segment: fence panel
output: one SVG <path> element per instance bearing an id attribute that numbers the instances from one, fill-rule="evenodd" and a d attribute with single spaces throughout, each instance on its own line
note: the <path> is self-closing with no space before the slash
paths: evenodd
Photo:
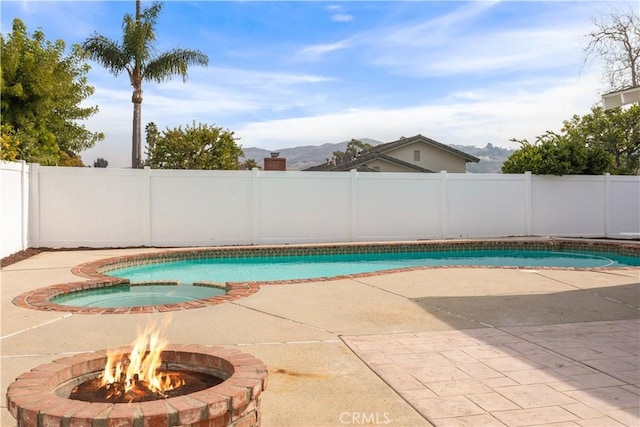
<path id="1" fill-rule="evenodd" d="M 438 238 L 442 236 L 441 223 L 441 179 L 440 174 L 383 173 L 362 173 L 357 175 L 356 217 L 355 215 L 356 240 L 365 241 L 412 240 L 419 239 Z"/>
<path id="2" fill-rule="evenodd" d="M 640 177 L 620 176 L 609 176 L 608 201 L 608 211 L 607 237 L 616 238 L 640 238 L 640 189 L 638 184 Z"/>
<path id="3" fill-rule="evenodd" d="M 228 172 L 160 170 L 152 170 L 150 189 L 150 228 L 151 244 L 158 246 L 180 246 L 185 245 L 208 246 L 234 244 L 250 244 L 252 240 L 252 173 L 248 171 L 237 171 Z"/>
<path id="4" fill-rule="evenodd" d="M 28 225 L 28 210 L 29 167 L 23 162 L 10 162 L 0 161 L 0 258 L 7 256 L 25 249 L 28 247 L 27 235 Z"/>
<path id="5" fill-rule="evenodd" d="M 605 176 L 565 176 L 561 177 L 543 176 L 534 176 L 532 180 L 532 222 L 534 235 L 576 237 L 605 237 Z"/>
<path id="6" fill-rule="evenodd" d="M 454 238 L 483 237 L 522 236 L 527 234 L 527 188 L 528 182 L 525 175 L 475 174 L 450 174 L 447 178 L 447 237 Z"/>
<path id="7" fill-rule="evenodd" d="M 258 173 L 256 224 L 256 243 L 264 244 L 322 242 L 340 242 L 349 240 L 351 211 L 351 184 L 349 173 L 293 172 L 268 171 Z"/>
<path id="8" fill-rule="evenodd" d="M 521 236 L 597 237 L 636 238 L 640 235 L 640 176 L 563 176 L 440 174 L 271 171 L 196 171 L 71 168 L 30 166 L 30 174 L 18 171 L 19 166 L 3 164 L 0 168 L 2 180 L 2 256 L 26 247 L 27 214 L 19 205 L 28 210 L 29 247 L 192 246 L 403 240 Z M 20 190 L 26 181 L 29 191 Z"/>
<path id="9" fill-rule="evenodd" d="M 138 246 L 145 243 L 144 234 L 148 226 L 145 222 L 145 202 L 148 195 L 145 191 L 146 174 L 141 170 L 97 168 L 39 167 L 37 187 L 38 211 L 33 213 L 39 217 L 37 232 L 38 241 L 33 244 L 42 247 L 75 247 L 79 246 L 98 247 L 121 246 Z"/>

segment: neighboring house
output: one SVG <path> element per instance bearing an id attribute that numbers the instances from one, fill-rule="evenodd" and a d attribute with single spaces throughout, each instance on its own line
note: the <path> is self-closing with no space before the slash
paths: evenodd
<path id="1" fill-rule="evenodd" d="M 640 104 L 640 86 L 634 86 L 636 87 L 631 87 L 621 90 L 619 90 L 602 95 L 602 99 L 604 104 L 604 109 L 609 109 L 619 107 L 630 104 Z"/>
<path id="2" fill-rule="evenodd" d="M 480 162 L 478 158 L 418 134 L 418 135 L 379 145 L 361 152 L 355 159 L 339 164 L 328 163 L 305 169 L 307 171 L 348 171 L 354 169 L 361 171 L 400 172 L 417 172 L 428 173 L 444 171 L 452 173 L 466 173 L 466 162 Z"/>

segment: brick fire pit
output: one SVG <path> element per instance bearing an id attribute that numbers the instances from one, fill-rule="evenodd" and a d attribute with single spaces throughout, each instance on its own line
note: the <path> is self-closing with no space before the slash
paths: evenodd
<path id="1" fill-rule="evenodd" d="M 267 369 L 263 363 L 251 355 L 230 349 L 192 345 L 169 345 L 162 353 L 163 362 L 180 364 L 190 370 L 215 376 L 224 380 L 220 384 L 198 392 L 160 400 L 135 403 L 109 403 L 87 402 L 69 399 L 70 392 L 76 385 L 95 377 L 104 369 L 107 358 L 107 350 L 65 357 L 37 367 L 19 376 L 7 389 L 8 408 L 20 427 L 111 426 L 153 427 L 190 426 L 207 427 L 231 425 L 256 426 L 260 424 L 259 402 L 261 394 L 267 383 Z M 124 353 L 131 352 L 130 346 L 118 350 Z"/>

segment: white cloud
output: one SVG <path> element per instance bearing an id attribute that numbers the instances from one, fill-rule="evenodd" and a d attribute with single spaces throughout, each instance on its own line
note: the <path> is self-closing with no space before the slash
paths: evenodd
<path id="1" fill-rule="evenodd" d="M 353 20 L 353 16 L 348 14 L 340 13 L 336 14 L 333 14 L 331 18 L 333 22 L 350 22 Z"/>
<path id="2" fill-rule="evenodd" d="M 330 5 L 325 8 L 332 13 L 331 16 L 331 20 L 335 22 L 350 22 L 353 20 L 353 16 L 345 12 L 343 6 L 339 5 Z"/>
<path id="3" fill-rule="evenodd" d="M 319 44 L 307 46 L 301 49 L 298 54 L 299 57 L 304 60 L 315 60 L 328 53 L 349 48 L 356 46 L 355 42 L 356 38 L 346 38 L 348 39 L 341 40 L 337 42 L 324 44 Z"/>
<path id="4" fill-rule="evenodd" d="M 457 144 L 483 146 L 489 142 L 497 146 L 514 148 L 511 138 L 532 140 L 547 130 L 559 131 L 563 121 L 575 114 L 587 114 L 591 106 L 599 101 L 596 89 L 599 85 L 599 76 L 591 74 L 574 80 L 547 81 L 548 85 L 545 89 L 522 89 L 531 86 L 530 81 L 520 85 L 516 82 L 512 84 L 494 87 L 468 94 L 452 93 L 450 97 L 433 101 L 433 103 L 393 109 L 366 109 L 346 111 L 315 116 L 250 123 L 236 130 L 245 147 L 254 146 L 270 149 L 276 149 L 302 145 L 315 145 L 330 142 L 338 142 L 352 138 L 367 137 L 384 141 L 394 140 L 401 136 L 408 136 L 420 133 L 446 144 Z M 595 90 L 584 90 L 590 87 Z"/>

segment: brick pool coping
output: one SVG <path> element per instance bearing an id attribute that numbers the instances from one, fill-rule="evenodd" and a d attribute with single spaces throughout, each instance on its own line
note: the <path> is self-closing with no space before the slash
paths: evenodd
<path id="1" fill-rule="evenodd" d="M 520 240 L 513 241 L 495 240 L 477 241 L 442 241 L 387 243 L 344 243 L 338 244 L 253 246 L 179 249 L 140 254 L 111 257 L 81 264 L 72 268 L 72 273 L 87 280 L 83 281 L 59 284 L 26 292 L 14 298 L 13 303 L 20 307 L 48 311 L 59 311 L 77 314 L 134 314 L 175 311 L 206 307 L 240 299 L 257 293 L 262 285 L 278 285 L 368 277 L 393 273 L 440 268 L 483 268 L 555 270 L 576 270 L 593 271 L 619 269 L 632 269 L 638 267 L 533 267 L 456 265 L 407 267 L 397 269 L 317 278 L 254 282 L 228 282 L 224 284 L 202 282 L 197 285 L 217 287 L 227 290 L 224 295 L 184 302 L 157 305 L 109 308 L 103 307 L 80 307 L 61 304 L 50 301 L 55 297 L 78 291 L 123 285 L 167 284 L 168 282 L 153 282 L 133 284 L 127 279 L 113 277 L 103 274 L 110 270 L 146 264 L 209 258 L 258 257 L 319 255 L 366 253 L 436 252 L 443 251 L 506 249 L 513 250 L 576 250 L 606 252 L 630 256 L 640 256 L 640 245 L 636 244 L 590 241 L 554 240 L 550 241 Z"/>
<path id="2" fill-rule="evenodd" d="M 252 355 L 229 348 L 171 344 L 162 353 L 163 362 L 184 364 L 193 370 L 211 374 L 223 379 L 222 383 L 204 390 L 176 397 L 139 403 L 108 403 L 90 402 L 68 399 L 60 389 L 70 382 L 89 374 L 101 372 L 105 367 L 107 356 L 113 350 L 103 350 L 66 357 L 37 367 L 21 375 L 8 387 L 7 394 L 8 409 L 23 427 L 76 425 L 80 426 L 103 425 L 139 425 L 170 426 L 177 425 L 205 427 L 231 424 L 253 426 L 260 424 L 259 406 L 261 393 L 266 389 L 268 375 L 266 366 Z M 131 351 L 131 347 L 123 347 L 115 352 L 127 353 Z"/>

